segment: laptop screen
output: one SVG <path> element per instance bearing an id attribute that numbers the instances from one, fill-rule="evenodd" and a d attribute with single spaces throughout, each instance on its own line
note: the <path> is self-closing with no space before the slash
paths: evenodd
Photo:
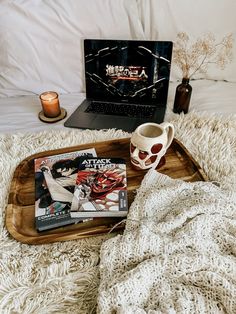
<path id="1" fill-rule="evenodd" d="M 153 104 L 166 106 L 168 91 L 171 61 L 172 51 L 172 42 L 166 41 L 147 41 L 125 40 L 113 40 L 85 39 L 84 44 L 85 72 L 86 86 L 86 97 L 90 99 L 105 101 L 123 102 L 149 104 Z"/>

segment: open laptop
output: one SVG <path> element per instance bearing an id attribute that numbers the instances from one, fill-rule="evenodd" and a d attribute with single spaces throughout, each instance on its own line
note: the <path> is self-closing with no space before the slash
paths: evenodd
<path id="1" fill-rule="evenodd" d="M 164 119 L 168 93 L 170 70 L 172 51 L 172 42 L 166 41 L 147 41 L 125 40 L 114 40 L 84 39 L 84 46 L 85 71 L 86 91 L 86 98 L 71 116 L 63 123 L 67 127 L 97 129 L 114 128 L 121 129 L 125 131 L 134 131 L 138 125 L 147 122 L 152 122 L 161 123 Z"/>

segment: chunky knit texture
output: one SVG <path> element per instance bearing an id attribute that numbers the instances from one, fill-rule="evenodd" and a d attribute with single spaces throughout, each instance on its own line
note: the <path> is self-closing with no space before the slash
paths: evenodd
<path id="1" fill-rule="evenodd" d="M 53 313 L 62 314 L 68 313 L 89 314 L 96 312 L 97 289 L 99 284 L 99 256 L 101 243 L 113 235 L 107 235 L 77 240 L 39 245 L 29 245 L 18 242 L 9 235 L 5 225 L 5 210 L 7 203 L 11 180 L 16 166 L 26 157 L 41 151 L 118 138 L 129 136 L 130 135 L 121 131 L 109 130 L 103 131 L 70 129 L 55 130 L 32 133 L 0 134 L 0 141 L 0 246 L 0 313 L 9 314 L 15 313 L 26 314 L 32 313 L 37 314 Z M 172 113 L 169 121 L 175 125 L 175 137 L 182 142 L 200 164 L 210 180 L 219 181 L 224 188 L 236 190 L 236 116 L 224 117 L 193 113 L 177 115 Z"/>
<path id="2" fill-rule="evenodd" d="M 146 175 L 130 209 L 124 234 L 108 240 L 102 245 L 100 266 L 101 278 L 98 300 L 98 312 L 103 314 L 116 313 L 150 314 L 159 313 L 236 313 L 236 195 L 232 192 L 228 192 L 209 182 L 186 183 L 180 180 L 174 180 L 151 169 Z"/>

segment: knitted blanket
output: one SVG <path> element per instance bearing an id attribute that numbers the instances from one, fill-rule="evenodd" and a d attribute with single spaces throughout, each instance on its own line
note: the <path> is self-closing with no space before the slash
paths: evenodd
<path id="1" fill-rule="evenodd" d="M 146 175 L 130 209 L 124 234 L 108 240 L 102 246 L 100 267 L 101 279 L 98 298 L 98 312 L 103 314 L 116 313 L 122 314 L 187 313 L 236 313 L 236 194 L 222 189 L 209 182 L 201 182 L 189 183 L 179 180 L 174 180 L 151 169 Z"/>
<path id="2" fill-rule="evenodd" d="M 99 269 L 99 257 L 101 243 L 114 235 L 112 234 L 76 240 L 38 245 L 28 245 L 17 241 L 10 236 L 5 226 L 5 210 L 7 203 L 11 180 L 16 166 L 26 157 L 44 150 L 55 149 L 82 144 L 126 137 L 130 135 L 120 130 L 80 130 L 67 128 L 63 130 L 55 130 L 32 133 L 0 134 L 0 141 L 0 246 L 0 313 L 40 314 L 45 313 L 50 313 L 64 314 L 68 313 L 89 314 L 96 312 L 97 290 L 100 282 Z M 171 113 L 169 120 L 175 127 L 175 137 L 182 142 L 200 164 L 210 180 L 219 181 L 224 188 L 236 190 L 236 116 L 224 117 L 193 113 L 179 115 Z"/>

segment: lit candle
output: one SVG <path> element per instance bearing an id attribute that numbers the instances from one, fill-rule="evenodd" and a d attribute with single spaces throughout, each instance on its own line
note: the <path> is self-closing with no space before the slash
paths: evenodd
<path id="1" fill-rule="evenodd" d="M 58 95 L 57 93 L 52 91 L 47 91 L 49 92 L 45 92 L 40 95 L 41 105 L 42 103 L 43 112 L 45 116 L 50 118 L 54 118 L 60 115 L 61 111 L 59 101 Z"/>

